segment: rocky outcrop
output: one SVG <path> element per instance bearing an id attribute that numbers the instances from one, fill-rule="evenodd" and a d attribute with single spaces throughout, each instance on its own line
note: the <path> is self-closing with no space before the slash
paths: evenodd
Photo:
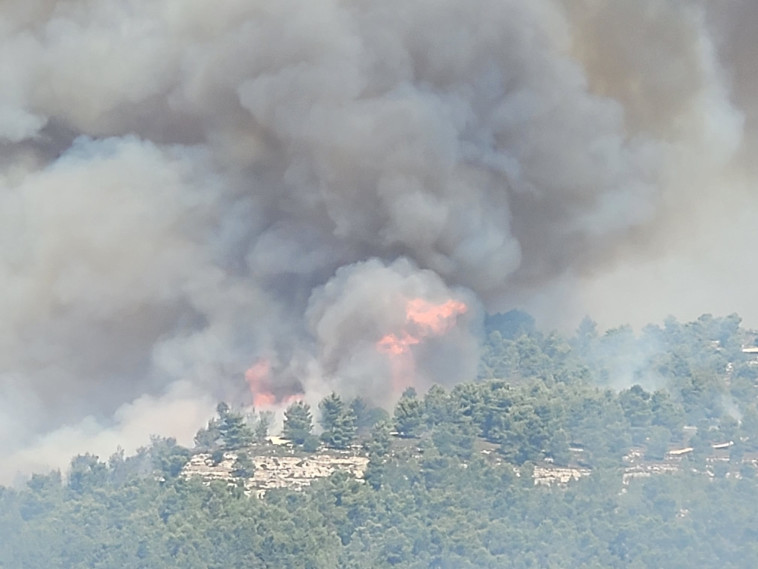
<path id="1" fill-rule="evenodd" d="M 575 468 L 551 466 L 534 466 L 533 477 L 535 485 L 563 485 L 591 474 L 591 470 L 584 468 Z"/>
<path id="2" fill-rule="evenodd" d="M 223 459 L 215 465 L 211 454 L 205 453 L 195 454 L 185 466 L 181 474 L 186 478 L 197 477 L 207 482 L 216 481 L 224 481 L 230 484 L 243 483 L 246 493 L 254 493 L 259 496 L 263 496 L 267 490 L 278 488 L 289 488 L 300 489 L 311 484 L 313 480 L 326 477 L 337 471 L 344 471 L 359 479 L 363 477 L 369 458 L 355 454 L 319 453 L 304 456 L 290 455 L 258 455 L 246 450 L 255 467 L 252 477 L 238 477 L 233 474 L 234 465 L 238 455 L 235 451 L 224 452 Z"/>

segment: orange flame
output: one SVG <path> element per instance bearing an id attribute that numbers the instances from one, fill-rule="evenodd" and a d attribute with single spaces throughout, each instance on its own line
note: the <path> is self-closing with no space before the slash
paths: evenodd
<path id="1" fill-rule="evenodd" d="M 457 316 L 463 314 L 467 311 L 467 307 L 463 302 L 451 299 L 441 304 L 432 303 L 422 298 L 417 298 L 406 301 L 406 321 L 405 328 L 398 334 L 390 333 L 381 338 L 376 345 L 378 350 L 389 355 L 393 378 L 393 388 L 397 393 L 412 385 L 415 368 L 411 347 L 423 342 L 425 338 L 440 336 L 446 333 L 455 325 Z"/>
<path id="2" fill-rule="evenodd" d="M 271 365 L 268 359 L 262 358 L 248 369 L 245 373 L 245 378 L 250 388 L 252 394 L 254 407 L 259 408 L 270 407 L 276 403 L 276 397 L 270 388 L 270 375 Z"/>
<path id="3" fill-rule="evenodd" d="M 245 379 L 249 386 L 252 395 L 253 405 L 256 409 L 264 409 L 279 406 L 285 406 L 297 401 L 302 401 L 303 394 L 299 387 L 292 385 L 276 385 L 271 376 L 271 372 L 272 366 L 270 360 L 266 358 L 261 358 L 245 371 Z"/>

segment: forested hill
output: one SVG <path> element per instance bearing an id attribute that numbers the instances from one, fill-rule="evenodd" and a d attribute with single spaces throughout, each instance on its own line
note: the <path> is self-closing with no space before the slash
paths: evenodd
<path id="1" fill-rule="evenodd" d="M 563 428 L 570 439 L 584 442 L 591 453 L 599 454 L 604 446 L 619 444 L 618 451 L 630 444 L 643 446 L 653 457 L 662 456 L 666 446 L 686 442 L 697 451 L 705 454 L 708 444 L 731 442 L 732 454 L 736 456 L 749 449 L 754 450 L 758 439 L 758 352 L 755 332 L 741 328 L 737 314 L 721 318 L 705 315 L 693 322 L 681 323 L 670 317 L 663 326 L 649 325 L 636 335 L 629 327 L 620 327 L 599 335 L 595 324 L 589 319 L 584 320 L 573 337 L 538 333 L 528 315 L 516 311 L 488 320 L 489 333 L 480 370 L 480 379 L 502 378 L 509 387 L 532 393 L 533 406 L 546 399 L 555 401 L 545 419 L 557 421 L 549 430 L 552 434 Z"/>
<path id="2" fill-rule="evenodd" d="M 758 483 L 754 461 L 758 454 L 758 362 L 754 358 L 755 334 L 740 327 L 739 317 L 704 317 L 686 324 L 671 320 L 636 334 L 624 327 L 601 334 L 588 319 L 572 337 L 538 332 L 528 314 L 514 312 L 490 318 L 479 379 L 447 389 L 436 386 L 423 395 L 407 390 L 390 415 L 359 400 L 345 401 L 337 393 L 325 398 L 316 410 L 297 402 L 287 410 L 284 433 L 289 446 L 275 447 L 268 442 L 269 415 L 247 417 L 223 404 L 197 436 L 194 450 L 159 437 L 133 457 L 118 453 L 104 461 L 90 455 L 75 457 L 68 477 L 55 473 L 35 475 L 24 488 L 0 488 L 0 567 L 5 568 L 358 568 L 468 568 L 511 567 L 632 568 L 755 567 L 758 562 Z M 288 488 L 267 490 L 262 500 L 246 490 L 261 455 L 281 452 L 306 459 L 314 453 L 353 453 L 369 458 L 363 480 L 338 471 L 299 490 Z M 186 476 L 185 463 L 202 451 L 212 463 L 234 454 L 233 480 L 212 482 Z M 583 468 L 589 475 L 562 485 L 534 485 L 533 470 L 563 465 Z M 627 477 L 631 459 L 675 467 L 658 476 Z"/>

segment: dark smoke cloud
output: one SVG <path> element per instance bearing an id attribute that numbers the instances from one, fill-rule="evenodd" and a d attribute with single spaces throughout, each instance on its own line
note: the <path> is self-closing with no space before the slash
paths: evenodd
<path id="1" fill-rule="evenodd" d="M 614 311 L 616 296 L 635 289 L 645 307 L 662 287 L 655 278 L 636 283 L 650 262 L 680 300 L 682 276 L 701 278 L 698 261 L 723 259 L 724 243 L 743 240 L 754 205 L 746 150 L 754 139 L 753 9 L 749 2 L 499 0 L 348 2 L 329 0 L 264 2 L 230 1 L 212 5 L 198 0 L 8 0 L 0 8 L 0 270 L 0 443 L 11 452 L 2 476 L 65 460 L 73 452 L 143 444 L 151 431 L 177 435 L 186 441 L 220 398 L 245 402 L 244 371 L 261 357 L 270 362 L 278 383 L 313 400 L 333 389 L 390 403 L 387 358 L 376 351 L 375 341 L 402 325 L 404 298 L 465 301 L 470 309 L 450 332 L 419 347 L 414 355 L 419 385 L 460 381 L 474 374 L 481 312 L 524 304 L 553 324 L 569 321 L 589 309 Z"/>

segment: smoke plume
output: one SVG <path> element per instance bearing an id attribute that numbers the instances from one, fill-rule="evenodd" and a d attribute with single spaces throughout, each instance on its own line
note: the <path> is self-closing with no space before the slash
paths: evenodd
<path id="1" fill-rule="evenodd" d="M 58 465 L 73 452 L 143 445 L 151 432 L 176 435 L 185 443 L 219 400 L 280 404 L 296 396 L 313 402 L 333 390 L 389 405 L 403 386 L 456 382 L 474 377 L 482 312 L 525 306 L 550 325 L 576 321 L 588 311 L 626 321 L 691 311 L 758 309 L 747 286 L 733 288 L 744 255 L 756 205 L 750 186 L 758 174 L 749 159 L 758 141 L 754 33 L 758 9 L 744 1 L 481 0 L 459 1 L 231 0 L 213 5 L 195 0 L 6 0 L 0 8 L 0 349 L 0 444 L 10 453 L 0 473 L 5 481 L 35 465 Z M 427 315 L 435 326 L 423 325 L 414 309 Z M 712 299 L 729 282 L 733 290 Z"/>

